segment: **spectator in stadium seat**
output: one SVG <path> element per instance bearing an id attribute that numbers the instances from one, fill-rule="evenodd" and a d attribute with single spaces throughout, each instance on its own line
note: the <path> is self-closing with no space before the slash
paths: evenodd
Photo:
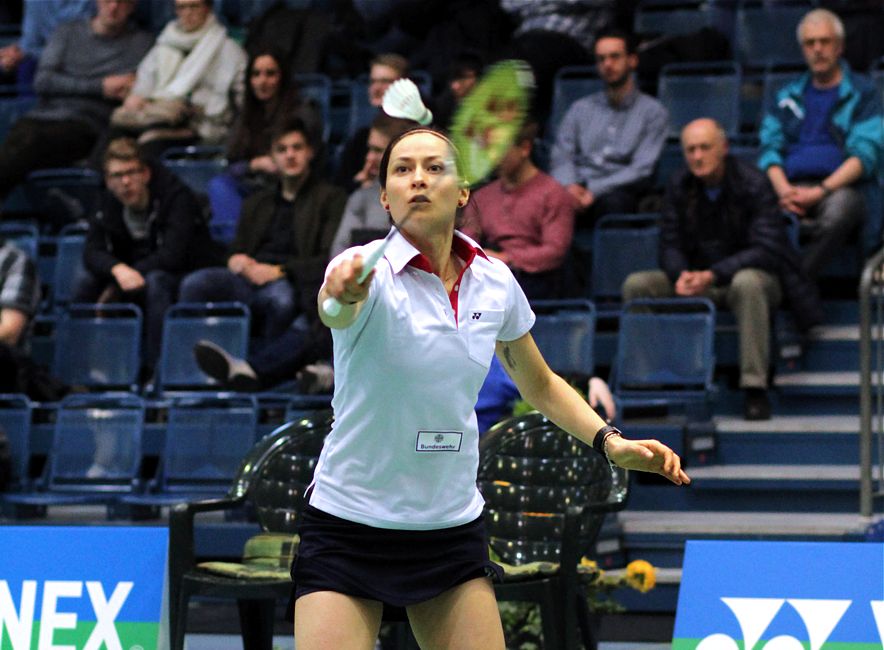
<path id="1" fill-rule="evenodd" d="M 315 142 L 319 141 L 323 128 L 321 115 L 314 104 L 301 98 L 297 86 L 281 54 L 271 47 L 260 47 L 251 54 L 247 71 L 248 77 L 243 108 L 234 123 L 227 145 L 226 157 L 229 162 L 226 173 L 210 179 L 207 190 L 212 212 L 213 230 L 217 237 L 227 245 L 232 240 L 243 198 L 276 182 L 276 169 L 270 154 L 270 142 L 275 125 L 289 116 L 299 116 L 304 120 Z"/>
<path id="2" fill-rule="evenodd" d="M 35 83 L 39 104 L 13 125 L 0 147 L 0 199 L 4 197 L 33 170 L 46 168 L 68 166 L 88 156 L 106 127 L 113 108 L 127 96 L 134 82 L 134 70 L 151 45 L 152 37 L 129 24 L 129 18 L 134 8 L 134 1 L 97 0 L 97 11 L 95 17 L 63 24 L 53 33 L 40 58 Z"/>
<path id="3" fill-rule="evenodd" d="M 21 393 L 36 401 L 47 402 L 57 401 L 66 395 L 72 388 L 49 374 L 46 367 L 35 362 L 29 355 L 29 341 L 32 321 L 39 308 L 40 300 L 40 285 L 36 264 L 26 253 L 10 242 L 0 239 L 0 393 Z"/>
<path id="4" fill-rule="evenodd" d="M 380 111 L 384 94 L 391 84 L 398 79 L 407 76 L 409 64 L 403 56 L 393 53 L 387 53 L 376 56 L 370 63 L 368 94 L 369 103 Z M 350 191 L 357 189 L 363 181 L 358 177 L 363 167 L 367 149 L 367 138 L 370 127 L 362 127 L 352 134 L 344 145 L 338 161 L 338 165 L 334 180 L 336 184 Z"/>
<path id="5" fill-rule="evenodd" d="M 417 124 L 407 120 L 393 118 L 381 112 L 373 120 L 367 136 L 367 151 L 363 168 L 357 176 L 360 178 L 360 187 L 350 194 L 337 232 L 331 246 L 330 256 L 334 257 L 353 245 L 360 245 L 368 242 L 353 240 L 360 230 L 365 234 L 373 230 L 375 234 L 386 233 L 391 225 L 388 213 L 384 210 L 380 200 L 380 187 L 377 180 L 381 157 L 389 142 L 407 129 Z"/>
<path id="6" fill-rule="evenodd" d="M 463 99 L 471 92 L 478 82 L 484 69 L 484 59 L 478 51 L 470 49 L 466 49 L 459 52 L 451 62 L 446 89 L 435 98 L 433 108 L 434 120 L 438 127 L 447 131 L 450 127 L 454 116 Z"/>
<path id="7" fill-rule="evenodd" d="M 247 56 L 241 47 L 231 38 L 212 10 L 211 0 L 173 0 L 177 17 L 168 23 L 157 38 L 157 42 L 138 66 L 135 83 L 123 105 L 112 117 L 112 137 L 126 131 L 137 136 L 148 155 L 157 156 L 167 147 L 186 144 L 219 144 L 226 140 L 235 112 L 242 103 Z"/>
<path id="8" fill-rule="evenodd" d="M 498 179 L 475 192 L 465 209 L 463 232 L 479 242 L 488 256 L 497 258 L 509 265 L 529 300 L 557 298 L 562 288 L 561 268 L 572 242 L 574 223 L 574 203 L 571 196 L 555 179 L 539 170 L 531 159 L 533 143 L 537 133 L 537 123 L 529 122 L 521 130 L 516 140 L 498 166 Z"/>
<path id="9" fill-rule="evenodd" d="M 111 142 L 104 154 L 103 170 L 108 191 L 104 193 L 99 210 L 91 219 L 83 256 L 85 273 L 77 279 L 74 294 L 76 302 L 130 302 L 139 304 L 144 312 L 145 330 L 145 374 L 150 374 L 159 356 L 164 315 L 167 308 L 174 303 L 180 281 L 186 272 L 219 261 L 195 196 L 174 174 L 158 163 L 149 161 L 132 138 L 120 138 Z"/>
<path id="10" fill-rule="evenodd" d="M 795 315 L 799 326 L 805 330 L 819 322 L 822 315 L 815 286 L 801 271 L 797 254 L 787 241 L 784 220 L 769 182 L 761 172 L 728 153 L 727 135 L 714 120 L 704 118 L 693 121 L 684 127 L 681 140 L 687 168 L 672 178 L 664 200 L 660 250 L 660 270 L 640 271 L 629 275 L 623 285 L 623 301 L 643 297 L 704 296 L 734 312 L 739 332 L 740 360 L 740 385 L 745 393 L 744 416 L 751 420 L 769 419 L 770 405 L 767 393 L 770 356 L 770 325 L 772 313 L 785 297 Z"/>
<path id="11" fill-rule="evenodd" d="M 271 156 L 277 168 L 278 183 L 245 199 L 225 268 L 202 269 L 186 277 L 181 286 L 179 298 L 182 302 L 237 301 L 247 304 L 251 309 L 253 328 L 265 342 L 281 335 L 299 314 L 307 318 L 316 311 L 315 300 L 322 281 L 331 243 L 340 222 L 346 198 L 342 190 L 318 178 L 309 167 L 315 152 L 309 131 L 301 118 L 293 117 L 277 127 L 272 138 Z"/>
<path id="12" fill-rule="evenodd" d="M 878 183 L 884 135 L 880 95 L 871 81 L 853 72 L 842 56 L 844 44 L 844 28 L 838 16 L 824 8 L 807 13 L 798 26 L 797 34 L 809 71 L 782 88 L 767 108 L 761 126 L 759 167 L 766 172 L 778 196 L 781 208 L 797 215 L 800 219 L 803 267 L 814 278 L 864 222 L 862 241 L 866 253 L 871 254 L 881 246 L 881 198 Z"/>
<path id="13" fill-rule="evenodd" d="M 596 219 L 604 214 L 636 212 L 638 206 L 637 197 L 648 185 L 665 141 L 669 114 L 659 101 L 639 91 L 635 79 L 638 57 L 632 37 L 619 29 L 599 33 L 595 41 L 594 52 L 599 75 L 605 85 L 605 89 L 575 101 L 565 115 L 557 131 L 551 154 L 551 175 L 571 193 L 577 205 L 577 227 L 591 226 Z"/>
<path id="14" fill-rule="evenodd" d="M 0 69 L 6 75 L 13 78 L 19 89 L 20 94 L 24 93 L 31 94 L 36 67 L 43 50 L 51 35 L 60 24 L 70 21 L 89 18 L 94 14 L 95 0 L 24 0 L 20 39 L 0 49 Z"/>

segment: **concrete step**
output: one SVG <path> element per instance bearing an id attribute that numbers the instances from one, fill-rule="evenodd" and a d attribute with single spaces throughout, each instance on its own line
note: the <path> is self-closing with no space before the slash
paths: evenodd
<path id="1" fill-rule="evenodd" d="M 766 421 L 748 421 L 738 416 L 720 416 L 714 418 L 716 437 L 716 451 L 713 462 L 723 465 L 755 465 L 781 463 L 814 465 L 821 461 L 821 449 L 825 449 L 825 461 L 832 465 L 855 465 L 860 454 L 858 448 L 860 421 L 857 415 L 777 415 Z"/>
<path id="2" fill-rule="evenodd" d="M 786 512 L 790 511 L 851 513 L 859 510 L 859 469 L 857 465 L 841 464 L 736 464 L 687 467 L 692 483 L 687 489 L 670 486 L 657 476 L 634 474 L 630 498 L 630 506 L 637 509 L 673 508 L 694 513 L 710 510 L 741 512 Z"/>

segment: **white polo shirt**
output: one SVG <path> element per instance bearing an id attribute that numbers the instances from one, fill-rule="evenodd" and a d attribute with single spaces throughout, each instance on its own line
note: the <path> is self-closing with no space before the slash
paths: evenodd
<path id="1" fill-rule="evenodd" d="M 375 270 L 368 296 L 356 320 L 348 329 L 333 329 L 335 369 L 334 425 L 324 444 L 315 473 L 310 505 L 344 519 L 381 528 L 421 530 L 454 527 L 478 518 L 485 504 L 476 486 L 478 459 L 478 430 L 474 408 L 498 341 L 516 340 L 529 331 L 535 318 L 520 287 L 505 263 L 487 258 L 474 241 L 456 231 L 453 249 L 466 264 L 449 297 L 440 278 L 430 272 L 429 261 L 397 231 Z M 380 241 L 347 250 L 331 262 L 329 268 L 360 251 L 364 258 Z"/>

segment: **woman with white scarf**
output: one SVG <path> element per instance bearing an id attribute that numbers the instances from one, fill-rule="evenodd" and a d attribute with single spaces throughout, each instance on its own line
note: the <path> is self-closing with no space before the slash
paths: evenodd
<path id="1" fill-rule="evenodd" d="M 244 91 L 244 74 L 247 63 L 246 53 L 231 39 L 212 11 L 211 0 L 174 0 L 177 19 L 169 22 L 160 34 L 154 46 L 138 66 L 134 87 L 122 106 L 123 111 L 134 114 L 167 111 L 171 118 L 180 118 L 185 112 L 190 118 L 176 125 L 174 119 L 161 128 L 145 131 L 141 138 L 142 142 L 161 140 L 169 145 L 196 138 L 203 144 L 215 144 L 224 141 L 234 114 L 241 104 Z"/>

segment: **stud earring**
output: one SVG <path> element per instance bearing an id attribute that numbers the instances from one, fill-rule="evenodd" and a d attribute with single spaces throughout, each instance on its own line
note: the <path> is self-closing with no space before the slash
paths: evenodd
<path id="1" fill-rule="evenodd" d="M 390 210 L 390 206 L 389 204 L 385 204 L 384 207 L 385 211 L 389 212 Z"/>

